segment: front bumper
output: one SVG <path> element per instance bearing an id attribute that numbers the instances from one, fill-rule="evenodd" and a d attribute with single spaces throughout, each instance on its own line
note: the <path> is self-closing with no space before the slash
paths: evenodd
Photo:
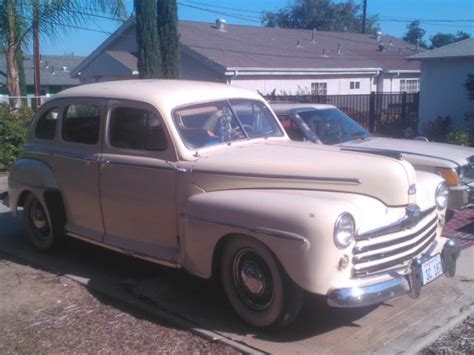
<path id="1" fill-rule="evenodd" d="M 413 259 L 411 266 L 411 271 L 408 275 L 400 276 L 396 276 L 386 281 L 362 287 L 344 288 L 332 290 L 328 293 L 327 300 L 328 304 L 333 307 L 348 308 L 360 307 L 379 304 L 398 296 L 408 293 L 412 298 L 418 298 L 422 285 L 421 265 L 426 260 L 433 256 L 428 254 L 421 257 Z M 448 277 L 454 277 L 456 270 L 456 263 L 460 253 L 460 248 L 456 240 L 452 239 L 448 239 L 445 244 L 441 253 L 444 275 Z"/>
<path id="2" fill-rule="evenodd" d="M 449 196 L 448 209 L 461 209 L 470 207 L 474 207 L 474 185 L 461 185 L 454 187 L 450 187 L 450 191 Z"/>

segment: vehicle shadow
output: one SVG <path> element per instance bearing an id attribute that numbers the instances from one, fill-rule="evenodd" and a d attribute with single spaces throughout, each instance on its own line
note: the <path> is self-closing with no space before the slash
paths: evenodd
<path id="1" fill-rule="evenodd" d="M 350 327 L 358 327 L 357 321 L 378 307 L 368 307 L 357 309 L 338 309 L 327 307 L 324 298 L 306 294 L 305 305 L 298 318 L 290 327 L 282 330 L 262 331 L 246 326 L 233 312 L 218 281 L 214 280 L 202 280 L 183 271 L 161 266 L 98 247 L 69 237 L 61 248 L 50 253 L 41 253 L 34 250 L 23 236 L 22 215 L 15 219 L 8 212 L 0 214 L 0 258 L 57 274 L 79 278 L 86 282 L 92 295 L 104 303 L 109 304 L 133 315 L 139 314 L 142 319 L 145 315 L 121 302 L 134 300 L 144 302 L 162 311 L 170 313 L 199 327 L 218 332 L 239 335 L 249 335 L 255 338 L 275 342 L 292 342 L 322 334 L 343 326 Z M 155 322 L 169 326 L 167 321 L 150 317 Z"/>

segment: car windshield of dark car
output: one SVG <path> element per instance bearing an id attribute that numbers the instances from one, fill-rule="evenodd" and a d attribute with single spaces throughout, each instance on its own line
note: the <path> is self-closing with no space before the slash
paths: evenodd
<path id="1" fill-rule="evenodd" d="M 261 137 L 274 137 L 283 135 L 271 111 L 261 102 L 252 100 L 238 99 L 224 100 L 201 104 L 188 106 L 174 110 L 174 120 L 183 141 L 189 149 L 195 149 L 230 142 Z"/>
<path id="2" fill-rule="evenodd" d="M 304 122 L 316 135 L 324 144 L 336 144 L 358 139 L 365 139 L 371 135 L 366 130 L 344 113 L 335 108 L 333 109 L 312 110 L 300 112 L 298 114 Z"/>

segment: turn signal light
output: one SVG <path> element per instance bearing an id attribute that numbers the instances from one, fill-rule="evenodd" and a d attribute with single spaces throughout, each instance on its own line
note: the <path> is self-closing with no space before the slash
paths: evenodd
<path id="1" fill-rule="evenodd" d="M 455 169 L 441 169 L 440 172 L 441 175 L 446 181 L 449 186 L 456 186 L 460 184 L 461 182 L 458 174 Z"/>

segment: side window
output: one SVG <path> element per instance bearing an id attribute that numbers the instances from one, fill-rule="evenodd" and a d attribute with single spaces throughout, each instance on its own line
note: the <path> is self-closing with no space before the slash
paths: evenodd
<path id="1" fill-rule="evenodd" d="M 128 107 L 118 107 L 113 109 L 110 116 L 110 122 L 109 137 L 110 143 L 113 147 L 131 149 L 155 151 L 161 151 L 166 150 L 167 146 L 166 136 L 161 122 L 155 114 L 147 110 L 143 109 Z"/>
<path id="2" fill-rule="evenodd" d="M 87 144 L 97 144 L 99 136 L 100 126 L 100 118 L 101 114 L 100 109 L 98 106 L 87 104 L 74 104 L 66 107 L 63 119 L 62 136 L 65 141 Z"/>
<path id="3" fill-rule="evenodd" d="M 36 137 L 40 139 L 47 139 L 51 140 L 54 139 L 56 131 L 56 126 L 58 115 L 58 108 L 54 107 L 45 112 L 39 119 L 36 126 L 35 133 Z"/>

